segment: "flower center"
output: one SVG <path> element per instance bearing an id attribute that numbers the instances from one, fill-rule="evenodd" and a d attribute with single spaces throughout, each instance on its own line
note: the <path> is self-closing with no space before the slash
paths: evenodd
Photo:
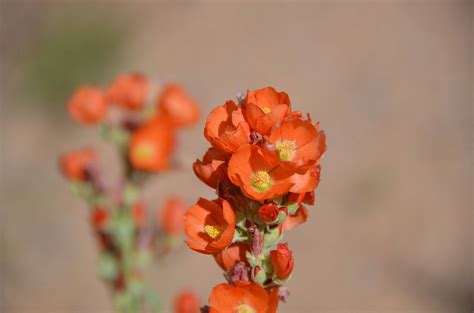
<path id="1" fill-rule="evenodd" d="M 139 145 L 135 148 L 135 154 L 139 159 L 143 160 L 147 160 L 151 158 L 153 154 L 153 150 L 151 146 L 148 144 L 144 143 Z"/>
<path id="2" fill-rule="evenodd" d="M 278 150 L 280 159 L 284 161 L 289 161 L 293 159 L 295 155 L 297 147 L 295 141 L 283 140 L 276 143 L 276 149 Z"/>
<path id="3" fill-rule="evenodd" d="M 254 176 L 251 183 L 254 188 L 258 191 L 262 193 L 267 191 L 267 190 L 271 188 L 272 182 L 272 180 L 268 172 L 264 171 L 257 171 Z"/>
<path id="4" fill-rule="evenodd" d="M 255 313 L 255 311 L 249 306 L 242 304 L 240 305 L 236 308 L 234 312 L 237 313 Z"/>
<path id="5" fill-rule="evenodd" d="M 211 225 L 207 225 L 204 227 L 204 231 L 210 238 L 215 239 L 219 236 L 221 232 L 217 227 Z"/>
<path id="6" fill-rule="evenodd" d="M 271 111 L 272 110 L 268 107 L 267 106 L 263 107 L 262 111 L 266 114 L 270 113 Z"/>

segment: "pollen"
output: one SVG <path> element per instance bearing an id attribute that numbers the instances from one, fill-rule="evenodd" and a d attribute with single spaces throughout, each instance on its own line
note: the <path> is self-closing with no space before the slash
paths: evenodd
<path id="1" fill-rule="evenodd" d="M 210 238 L 215 239 L 219 236 L 221 232 L 217 227 L 211 225 L 207 225 L 204 227 L 204 231 Z"/>
<path id="2" fill-rule="evenodd" d="M 254 176 L 252 180 L 252 184 L 253 188 L 262 193 L 267 191 L 271 188 L 272 184 L 272 180 L 268 172 L 264 171 L 257 171 Z"/>
<path id="3" fill-rule="evenodd" d="M 249 306 L 247 305 L 241 304 L 236 308 L 234 312 L 237 313 L 255 313 L 255 310 Z"/>
<path id="4" fill-rule="evenodd" d="M 263 107 L 262 111 L 266 114 L 270 113 L 271 111 L 272 110 L 268 107 L 267 106 Z"/>
<path id="5" fill-rule="evenodd" d="M 282 161 L 289 161 L 293 159 L 296 153 L 297 146 L 295 142 L 296 141 L 283 140 L 278 142 L 277 142 L 275 146 L 279 153 L 279 156 Z"/>
<path id="6" fill-rule="evenodd" d="M 147 160 L 151 158 L 153 153 L 152 148 L 150 145 L 144 143 L 139 145 L 133 150 L 135 150 L 134 152 L 137 157 L 142 160 Z"/>

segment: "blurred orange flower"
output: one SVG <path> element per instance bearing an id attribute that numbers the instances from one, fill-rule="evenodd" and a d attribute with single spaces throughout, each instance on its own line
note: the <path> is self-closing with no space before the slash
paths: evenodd
<path id="1" fill-rule="evenodd" d="M 203 161 L 197 160 L 193 163 L 193 168 L 194 172 L 199 179 L 206 184 L 212 188 L 217 188 L 218 182 L 226 179 L 227 175 L 227 156 L 218 150 L 214 148 L 209 148 L 203 157 Z"/>
<path id="2" fill-rule="evenodd" d="M 170 159 L 175 145 L 174 131 L 169 120 L 165 117 L 157 116 L 146 123 L 135 131 L 131 138 L 129 146 L 129 159 L 134 168 L 145 171 L 161 171 L 169 168 Z"/>
<path id="3" fill-rule="evenodd" d="M 249 251 L 249 245 L 243 242 L 238 242 L 231 245 L 225 249 L 214 255 L 214 258 L 218 265 L 226 272 L 230 270 L 236 263 L 241 262 L 245 262 L 248 267 L 248 262 L 246 256 L 246 252 Z"/>
<path id="4" fill-rule="evenodd" d="M 219 252 L 231 244 L 233 238 L 235 226 L 235 215 L 231 206 L 226 200 L 212 201 L 202 198 L 200 198 L 197 203 L 186 212 L 184 222 L 185 232 L 189 239 L 185 242 L 190 248 L 198 252 L 206 254 L 214 254 Z"/>
<path id="5" fill-rule="evenodd" d="M 118 76 L 110 85 L 106 91 L 106 97 L 109 102 L 131 110 L 138 110 L 142 108 L 147 100 L 149 89 L 149 82 L 146 77 L 138 73 L 126 73 Z"/>
<path id="6" fill-rule="evenodd" d="M 273 87 L 267 87 L 253 91 L 247 91 L 247 97 L 245 101 L 244 112 L 247 120 L 251 127 L 263 135 L 267 135 L 275 124 L 283 120 L 290 110 L 290 100 L 288 96 L 285 92 L 277 92 Z"/>
<path id="7" fill-rule="evenodd" d="M 292 273 L 294 266 L 294 261 L 292 253 L 288 248 L 288 245 L 285 243 L 279 243 L 276 250 L 272 250 L 270 253 L 270 260 L 273 267 L 274 272 L 277 278 L 281 280 L 285 279 Z"/>
<path id="8" fill-rule="evenodd" d="M 228 101 L 223 105 L 219 106 L 212 110 L 207 119 L 204 131 L 204 135 L 213 147 L 225 153 L 234 153 L 241 146 L 249 142 L 250 131 L 249 126 L 245 120 L 241 109 L 232 101 Z"/>
<path id="9" fill-rule="evenodd" d="M 107 113 L 107 106 L 104 94 L 101 89 L 91 86 L 82 86 L 77 89 L 68 101 L 67 105 L 70 116 L 76 121 L 83 124 L 95 124 L 103 119 Z"/>
<path id="10" fill-rule="evenodd" d="M 199 313 L 200 311 L 200 304 L 199 300 L 197 296 L 194 292 L 189 291 L 185 291 L 180 294 L 175 298 L 174 305 L 174 313 Z"/>
<path id="11" fill-rule="evenodd" d="M 158 100 L 157 106 L 161 114 L 168 117 L 172 123 L 174 127 L 185 127 L 193 125 L 199 120 L 200 114 L 200 110 L 196 101 L 188 94 L 184 88 L 177 84 L 169 84 L 164 87 Z"/>
<path id="12" fill-rule="evenodd" d="M 159 220 L 159 224 L 164 231 L 169 235 L 178 235 L 182 232 L 183 228 L 183 220 L 186 209 L 186 205 L 184 201 L 177 197 L 169 197 L 165 202 L 160 211 Z"/>
<path id="13" fill-rule="evenodd" d="M 210 313 L 276 313 L 278 306 L 278 291 L 275 287 L 269 294 L 264 288 L 257 284 L 246 281 L 240 281 L 233 284 L 220 284 L 214 287 L 209 298 Z"/>
<path id="14" fill-rule="evenodd" d="M 289 179 L 292 173 L 281 167 L 278 159 L 270 153 L 255 145 L 248 144 L 243 146 L 235 153 L 231 157 L 228 166 L 228 175 L 233 184 L 238 185 L 246 196 L 250 198 L 261 202 L 266 199 L 274 198 L 287 193 L 293 184 Z"/>
<path id="15" fill-rule="evenodd" d="M 59 162 L 60 168 L 64 176 L 69 179 L 73 180 L 77 180 L 81 181 L 87 179 L 87 169 L 91 166 L 96 162 L 96 155 L 94 150 L 90 148 L 84 148 L 78 150 L 72 151 L 68 153 L 63 154 L 60 158 Z"/>
<path id="16" fill-rule="evenodd" d="M 99 229 L 103 228 L 109 217 L 108 211 L 105 209 L 101 207 L 97 207 L 92 210 L 90 221 L 93 226 L 95 229 Z"/>

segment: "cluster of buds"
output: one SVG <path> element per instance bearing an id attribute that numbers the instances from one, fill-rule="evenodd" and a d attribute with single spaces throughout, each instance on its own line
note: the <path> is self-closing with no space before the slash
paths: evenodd
<path id="1" fill-rule="evenodd" d="M 227 282 L 214 287 L 209 298 L 209 306 L 203 309 L 212 312 L 265 313 L 277 312 L 279 300 L 285 302 L 289 294 L 286 285 L 292 274 L 294 267 L 293 255 L 287 243 L 281 243 L 285 232 L 306 221 L 309 215 L 305 205 L 314 205 L 314 192 L 320 181 L 320 160 L 326 149 L 325 135 L 307 114 L 306 119 L 300 112 L 291 110 L 290 99 L 286 93 L 268 87 L 237 96 L 237 102 L 229 101 L 211 111 L 205 126 L 204 135 L 211 145 L 202 159 L 195 162 L 193 168 L 198 178 L 216 191 L 217 200 L 200 199 L 185 214 L 184 224 L 188 247 L 200 253 L 212 255 L 223 271 Z"/>
<path id="2" fill-rule="evenodd" d="M 152 84 L 145 76 L 134 73 L 119 75 L 106 89 L 90 86 L 82 86 L 75 91 L 67 105 L 71 118 L 84 125 L 98 125 L 102 136 L 116 146 L 123 165 L 123 170 L 119 180 L 113 183 L 107 182 L 98 165 L 98 159 L 95 150 L 89 147 L 71 151 L 61 156 L 59 162 L 62 173 L 69 180 L 72 190 L 84 199 L 90 208 L 90 220 L 100 251 L 100 255 L 97 270 L 98 274 L 108 285 L 112 293 L 115 307 L 121 312 L 132 313 L 146 311 L 158 312 L 160 305 L 156 294 L 148 290 L 144 284 L 145 270 L 153 257 L 166 255 L 182 241 L 183 217 L 187 206 L 180 198 L 172 197 L 164 201 L 156 213 L 148 212 L 144 204 L 140 199 L 140 192 L 145 182 L 155 174 L 172 168 L 176 132 L 181 128 L 193 125 L 199 118 L 199 107 L 183 88 L 176 84 L 168 84 L 152 90 Z"/>

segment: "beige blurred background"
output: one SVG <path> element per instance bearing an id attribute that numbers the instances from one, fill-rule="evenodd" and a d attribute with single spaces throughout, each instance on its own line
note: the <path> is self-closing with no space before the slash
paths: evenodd
<path id="1" fill-rule="evenodd" d="M 286 237 L 296 257 L 296 269 L 289 285 L 292 295 L 279 312 L 296 313 L 458 313 L 474 311 L 472 174 L 473 2 L 443 1 L 381 1 L 261 2 L 239 1 L 188 3 L 136 1 L 1 1 L 1 181 L 1 313 L 112 312 L 106 290 L 93 274 L 97 254 L 87 221 L 87 209 L 69 190 L 57 172 L 56 159 L 60 152 L 92 142 L 99 146 L 106 164 L 113 155 L 110 147 L 97 141 L 94 128 L 83 129 L 69 120 L 63 106 L 74 86 L 83 83 L 104 84 L 121 71 L 140 70 L 156 79 L 181 81 L 202 104 L 205 117 L 212 107 L 234 97 L 237 92 L 269 85 L 288 92 L 295 106 L 319 120 L 328 137 L 329 149 L 322 163 L 322 180 L 309 222 Z M 167 307 L 170 296 L 183 288 L 194 288 L 205 302 L 212 286 L 224 280 L 211 258 L 182 249 L 171 259 L 154 266 L 148 281 L 162 293 Z M 163 197 L 174 192 L 191 203 L 199 196 L 212 197 L 212 191 L 194 177 L 190 164 L 207 150 L 201 124 L 182 134 L 177 155 L 182 169 L 154 181 L 144 195 L 151 207 L 157 207 Z"/>

